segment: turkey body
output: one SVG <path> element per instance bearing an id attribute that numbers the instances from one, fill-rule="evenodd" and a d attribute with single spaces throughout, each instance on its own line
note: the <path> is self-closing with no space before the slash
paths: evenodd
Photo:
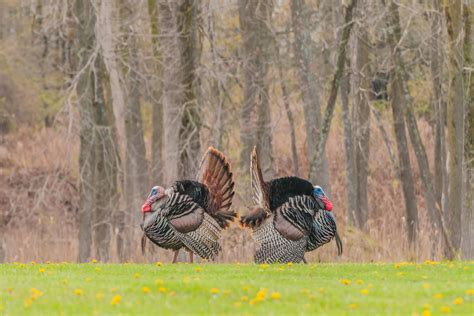
<path id="1" fill-rule="evenodd" d="M 251 158 L 252 186 L 254 201 L 258 206 L 247 215 L 241 218 L 242 225 L 251 227 L 253 231 L 252 235 L 256 243 L 256 249 L 254 259 L 256 263 L 297 262 L 305 261 L 304 257 L 305 253 L 314 250 L 336 238 L 339 253 L 342 253 L 342 244 L 337 233 L 336 221 L 332 213 L 324 209 L 324 203 L 313 195 L 313 185 L 306 180 L 296 177 L 286 177 L 264 182 L 258 163 L 255 148 Z"/>
<path id="2" fill-rule="evenodd" d="M 219 242 L 221 233 L 237 215 L 231 208 L 234 191 L 234 183 L 230 166 L 223 154 L 211 147 L 204 156 L 196 181 L 190 180 L 176 181 L 170 188 L 166 189 L 160 198 L 156 200 L 152 199 L 151 211 L 144 213 L 142 227 L 144 234 L 142 241 L 142 249 L 147 238 L 160 247 L 177 251 L 183 248 L 205 259 L 214 259 L 221 250 Z"/>

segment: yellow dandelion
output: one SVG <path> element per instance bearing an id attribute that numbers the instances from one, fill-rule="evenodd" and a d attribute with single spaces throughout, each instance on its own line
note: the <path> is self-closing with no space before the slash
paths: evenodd
<path id="1" fill-rule="evenodd" d="M 122 299 L 123 298 L 119 295 L 114 295 L 111 300 L 111 305 L 116 305 L 120 303 Z"/>
<path id="2" fill-rule="evenodd" d="M 441 312 L 444 313 L 450 313 L 451 311 L 450 307 L 446 306 L 442 306 L 440 309 Z"/>
<path id="3" fill-rule="evenodd" d="M 267 269 L 269 266 L 269 264 L 261 264 L 260 263 L 259 268 L 263 269 Z"/>
<path id="4" fill-rule="evenodd" d="M 164 284 L 163 280 L 159 279 L 156 279 L 155 281 L 155 285 L 156 285 L 160 286 Z"/>
<path id="5" fill-rule="evenodd" d="M 249 291 L 249 286 L 244 286 L 243 285 L 242 290 L 245 292 Z"/>
<path id="6" fill-rule="evenodd" d="M 474 295 L 474 289 L 469 289 L 465 291 L 465 294 L 468 295 Z"/>
<path id="7" fill-rule="evenodd" d="M 200 267 L 196 267 L 195 270 L 195 272 L 199 272 L 198 273 L 202 271 L 202 268 Z"/>
<path id="8" fill-rule="evenodd" d="M 401 265 L 397 263 L 398 264 L 396 264 L 393 266 L 397 269 L 399 269 Z"/>
<path id="9" fill-rule="evenodd" d="M 31 288 L 30 291 L 31 297 L 33 300 L 43 295 L 43 292 L 35 288 Z"/>
<path id="10" fill-rule="evenodd" d="M 39 273 L 44 273 L 46 270 L 43 268 L 41 268 L 37 271 L 39 271 Z"/>
<path id="11" fill-rule="evenodd" d="M 455 299 L 454 302 L 455 305 L 461 305 L 463 303 L 463 299 L 460 297 L 459 297 Z"/>
<path id="12" fill-rule="evenodd" d="M 358 307 L 358 304 L 354 303 L 352 303 L 348 305 L 350 307 L 348 308 L 355 309 Z"/>
<path id="13" fill-rule="evenodd" d="M 140 278 L 140 274 L 138 273 L 136 273 L 132 276 L 136 279 Z"/>
<path id="14" fill-rule="evenodd" d="M 159 292 L 162 293 L 166 293 L 167 291 L 168 290 L 164 287 L 159 287 Z"/>
<path id="15" fill-rule="evenodd" d="M 160 263 L 159 261 L 155 263 L 156 266 L 161 267 L 163 265 L 161 261 Z"/>
<path id="16" fill-rule="evenodd" d="M 462 269 L 466 271 L 470 269 L 468 268 L 470 267 L 466 266 Z"/>
<path id="17" fill-rule="evenodd" d="M 25 308 L 27 308 L 34 302 L 30 299 L 28 298 L 24 300 L 24 304 Z"/>
<path id="18" fill-rule="evenodd" d="M 61 282 L 64 284 L 68 284 L 69 280 L 68 282 L 68 279 L 63 279 Z"/>
<path id="19" fill-rule="evenodd" d="M 96 299 L 101 300 L 104 298 L 104 294 L 102 292 L 98 292 L 96 295 Z"/>
<path id="20" fill-rule="evenodd" d="M 351 280 L 347 279 L 344 279 L 340 280 L 340 283 L 344 285 L 349 285 L 351 284 Z"/>
<path id="21" fill-rule="evenodd" d="M 423 309 L 422 316 L 431 316 L 431 314 L 430 310 L 426 309 L 424 311 Z"/>
<path id="22" fill-rule="evenodd" d="M 424 289 L 429 289 L 430 288 L 430 284 L 426 283 L 424 283 L 423 286 Z"/>
<path id="23" fill-rule="evenodd" d="M 289 262 L 287 263 L 288 267 L 291 267 L 293 264 L 293 262 Z"/>
<path id="24" fill-rule="evenodd" d="M 256 304 L 258 301 L 257 299 L 253 299 L 249 301 L 249 305 L 253 305 L 252 306 Z"/>
<path id="25" fill-rule="evenodd" d="M 258 291 L 255 297 L 255 298 L 257 301 L 261 301 L 265 299 L 267 292 L 265 289 L 260 289 L 262 290 Z"/>
<path id="26" fill-rule="evenodd" d="M 270 299 L 276 300 L 280 300 L 281 298 L 281 294 L 278 292 L 272 292 L 270 297 L 272 298 Z"/>
<path id="27" fill-rule="evenodd" d="M 96 272 L 100 272 L 101 270 L 101 268 L 97 267 L 95 269 Z"/>
<path id="28" fill-rule="evenodd" d="M 363 289 L 359 292 L 363 295 L 368 295 L 369 294 L 369 290 L 367 289 Z"/>
<path id="29" fill-rule="evenodd" d="M 75 289 L 74 292 L 75 295 L 78 296 L 82 296 L 83 294 L 83 290 L 81 289 Z"/>
<path id="30" fill-rule="evenodd" d="M 31 261 L 30 263 L 33 265 L 37 264 L 36 263 L 36 261 Z"/>
<path id="31" fill-rule="evenodd" d="M 151 290 L 147 287 L 145 285 L 142 289 L 142 292 L 145 293 L 149 293 L 150 291 Z"/>
<path id="32" fill-rule="evenodd" d="M 96 259 L 92 259 L 91 262 L 92 263 L 97 263 L 97 260 Z"/>
<path id="33" fill-rule="evenodd" d="M 356 283 L 360 285 L 364 283 L 364 281 L 360 279 L 359 279 L 355 281 L 357 282 Z"/>
<path id="34" fill-rule="evenodd" d="M 241 299 L 241 301 L 245 301 L 244 302 L 248 301 L 248 297 L 246 296 L 242 296 Z"/>
<path id="35" fill-rule="evenodd" d="M 442 299 L 443 298 L 443 294 L 439 293 L 438 293 L 434 295 L 433 294 L 433 298 L 438 299 Z"/>
<path id="36" fill-rule="evenodd" d="M 211 294 L 218 294 L 219 293 L 219 289 L 217 288 L 211 288 L 210 291 Z"/>

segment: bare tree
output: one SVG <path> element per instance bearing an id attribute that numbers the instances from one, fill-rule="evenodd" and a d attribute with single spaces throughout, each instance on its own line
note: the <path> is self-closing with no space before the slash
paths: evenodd
<path id="1" fill-rule="evenodd" d="M 315 74 L 312 61 L 315 55 L 309 27 L 309 11 L 304 0 L 291 0 L 291 13 L 292 25 L 294 36 L 294 54 L 298 77 L 301 89 L 301 94 L 305 115 L 305 123 L 307 150 L 307 155 L 310 166 L 309 178 L 312 182 L 321 184 L 330 191 L 328 178 L 327 163 L 325 155 L 317 156 L 317 145 L 321 123 L 320 118 L 321 113 L 320 98 L 320 94 L 317 90 Z M 321 159 L 321 163 L 316 167 L 317 161 Z"/>
<path id="2" fill-rule="evenodd" d="M 445 6 L 446 21 L 449 39 L 449 76 L 450 80 L 449 87 L 449 95 L 447 113 L 447 136 L 449 152 L 449 197 L 448 206 L 449 212 L 444 215 L 446 217 L 451 241 L 455 250 L 459 250 L 461 243 L 461 219 L 462 209 L 463 187 L 462 175 L 463 155 L 464 117 L 463 119 L 464 107 L 463 61 L 463 51 L 462 26 L 463 9 L 462 0 L 455 0 L 449 5 Z"/>
<path id="3" fill-rule="evenodd" d="M 240 26 L 242 31 L 243 47 L 244 98 L 240 116 L 240 136 L 242 147 L 240 158 L 241 169 L 245 170 L 249 167 L 250 154 L 252 147 L 256 144 L 260 157 L 262 157 L 262 166 L 265 176 L 271 176 L 272 172 L 272 158 L 270 124 L 270 110 L 268 96 L 268 84 L 267 80 L 268 64 L 270 55 L 271 39 L 271 25 L 272 1 L 266 0 L 251 1 L 249 0 L 239 0 L 239 12 Z"/>

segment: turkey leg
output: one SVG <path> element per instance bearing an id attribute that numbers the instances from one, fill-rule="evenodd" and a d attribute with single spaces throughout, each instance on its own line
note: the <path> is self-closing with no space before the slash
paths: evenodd
<path id="1" fill-rule="evenodd" d="M 189 251 L 189 259 L 190 263 L 193 263 L 193 252 L 191 251 Z"/>
<path id="2" fill-rule="evenodd" d="M 175 264 L 177 262 L 177 258 L 178 256 L 179 250 L 175 250 L 174 253 L 174 255 L 172 263 Z"/>

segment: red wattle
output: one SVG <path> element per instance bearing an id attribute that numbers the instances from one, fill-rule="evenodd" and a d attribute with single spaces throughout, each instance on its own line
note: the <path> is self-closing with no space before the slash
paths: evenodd
<path id="1" fill-rule="evenodd" d="M 328 198 L 324 197 L 323 197 L 320 199 L 324 202 L 325 206 L 325 210 L 330 211 L 332 211 L 333 207 L 332 203 Z"/>
<path id="2" fill-rule="evenodd" d="M 151 211 L 151 207 L 149 203 L 147 201 L 144 205 L 143 203 L 142 209 L 142 213 L 150 212 Z"/>

